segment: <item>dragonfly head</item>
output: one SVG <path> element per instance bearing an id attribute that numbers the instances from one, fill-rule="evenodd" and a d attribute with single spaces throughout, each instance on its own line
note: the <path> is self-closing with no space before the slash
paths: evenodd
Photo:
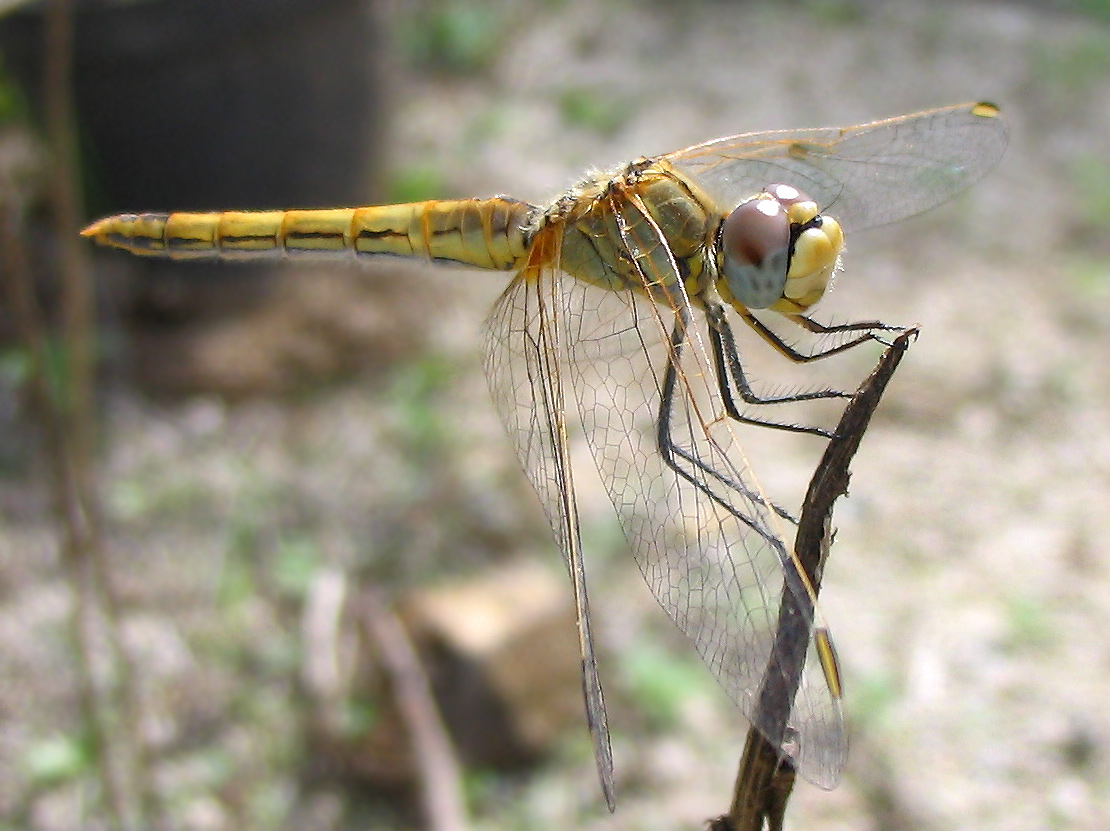
<path id="1" fill-rule="evenodd" d="M 718 272 L 721 276 L 718 288 L 725 299 L 749 308 L 767 308 L 786 313 L 803 313 L 823 296 L 836 270 L 843 245 L 843 232 L 837 220 L 819 213 L 817 203 L 791 185 L 771 184 L 755 197 L 741 204 L 724 219 L 718 231 Z"/>

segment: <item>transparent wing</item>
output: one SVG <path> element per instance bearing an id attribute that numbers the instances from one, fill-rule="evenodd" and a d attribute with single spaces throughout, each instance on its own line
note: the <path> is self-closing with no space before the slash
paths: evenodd
<path id="1" fill-rule="evenodd" d="M 588 710 L 603 782 L 611 781 L 611 757 L 591 637 L 563 408 L 569 394 L 576 400 L 587 440 L 638 566 L 656 598 L 690 641 L 744 715 L 773 740 L 772 714 L 759 714 L 759 695 L 775 644 L 776 625 L 784 592 L 793 593 L 800 609 L 810 610 L 801 631 L 812 635 L 817 613 L 807 585 L 794 568 L 790 546 L 783 540 L 794 528 L 776 516 L 746 463 L 734 426 L 728 421 L 708 356 L 695 327 L 682 321 L 700 321 L 681 292 L 667 305 L 655 304 L 637 293 L 603 291 L 549 269 L 520 274 L 499 301 L 487 323 L 488 372 L 492 390 L 521 461 L 539 495 L 575 583 Z M 847 758 L 838 689 L 831 689 L 811 637 L 802 680 L 789 721 L 789 743 L 778 742 L 808 780 L 825 787 L 834 785 Z M 637 241 L 626 246 L 625 254 L 665 250 L 665 241 L 642 223 Z M 661 403 L 672 363 L 675 384 L 665 421 L 671 464 L 660 452 Z M 654 277 L 670 285 L 674 276 L 658 273 Z M 675 324 L 680 326 L 682 345 L 674 343 Z"/>
<path id="2" fill-rule="evenodd" d="M 612 754 L 603 694 L 591 633 L 588 597 L 566 423 L 566 398 L 562 360 L 566 339 L 562 284 L 566 277 L 533 265 L 519 272 L 495 305 L 485 324 L 486 372 L 493 399 L 523 467 L 544 508 L 557 544 L 565 559 L 574 588 L 587 716 L 602 787 L 610 812 L 615 809 Z"/>
<path id="3" fill-rule="evenodd" d="M 734 206 L 771 183 L 783 182 L 797 187 L 816 200 L 821 209 L 835 216 L 846 230 L 857 230 L 899 220 L 937 206 L 977 181 L 1000 160 L 1007 142 L 1007 130 L 996 106 L 979 103 L 937 109 L 847 128 L 823 128 L 743 134 L 696 145 L 662 157 L 691 177 L 723 205 Z"/>
<path id="4" fill-rule="evenodd" d="M 669 306 L 648 301 L 641 294 L 604 292 L 569 280 L 562 285 L 563 309 L 567 319 L 566 359 L 587 439 L 637 564 L 651 590 L 746 717 L 774 742 L 773 714 L 760 713 L 757 703 L 774 647 L 777 622 L 784 591 L 796 595 L 798 608 L 814 610 L 801 631 L 811 634 L 802 680 L 789 720 L 790 747 L 783 747 L 805 778 L 825 788 L 835 785 L 847 755 L 838 690 L 831 689 L 811 638 L 815 623 L 824 630 L 808 587 L 795 568 L 791 548 L 783 537 L 793 535 L 793 526 L 776 516 L 745 458 L 737 424 L 728 420 L 711 361 L 698 332 L 704 321 L 681 292 L 682 283 L 659 273 L 657 256 L 649 280 L 677 287 Z M 661 236 L 652 237 L 640 214 L 624 224 L 637 227 L 637 239 L 626 246 L 632 258 L 666 245 Z M 673 403 L 664 417 L 660 403 L 667 393 L 669 361 L 674 365 Z M 673 466 L 661 451 L 660 420 L 665 424 Z M 675 347 L 676 325 L 683 345 Z"/>

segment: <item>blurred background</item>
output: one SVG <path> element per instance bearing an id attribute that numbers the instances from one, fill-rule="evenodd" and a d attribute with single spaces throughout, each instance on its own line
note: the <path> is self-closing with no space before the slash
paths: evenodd
<path id="1" fill-rule="evenodd" d="M 1102 2 L 970 2 L 510 0 L 77 2 L 73 21 L 73 124 L 42 75 L 49 44 L 64 43 L 39 4 L 6 3 L 0 23 L 0 221 L 0 828 L 330 829 L 427 827 L 420 761 L 407 735 L 403 685 L 379 626 L 393 609 L 419 651 L 457 753 L 471 827 L 696 828 L 727 809 L 746 725 L 648 594 L 598 487 L 584 482 L 584 531 L 617 764 L 618 814 L 604 811 L 581 709 L 569 584 L 542 515 L 498 423 L 481 374 L 480 329 L 507 276 L 417 266 L 256 268 L 143 263 L 75 240 L 79 222 L 114 211 L 322 206 L 506 193 L 538 203 L 558 195 L 584 172 L 736 132 L 859 122 L 967 100 L 998 102 L 1012 130 L 1002 165 L 977 187 L 932 214 L 849 238 L 844 271 L 816 317 L 829 321 L 874 318 L 922 327 L 860 450 L 821 597 L 844 667 L 852 752 L 842 785 L 830 794 L 799 783 L 787 814 L 789 827 L 832 829 L 1102 829 L 1110 826 L 1110 361 L 1110 7 Z M 82 306 L 96 311 L 85 362 L 70 332 Z M 808 476 L 807 461 L 786 456 L 764 478 Z"/>

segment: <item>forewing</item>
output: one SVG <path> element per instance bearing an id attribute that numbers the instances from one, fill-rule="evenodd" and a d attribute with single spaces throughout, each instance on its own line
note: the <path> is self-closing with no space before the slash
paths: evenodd
<path id="1" fill-rule="evenodd" d="M 493 399 L 523 467 L 541 501 L 558 546 L 565 559 L 574 589 L 587 715 L 602 787 L 610 812 L 615 808 L 612 755 L 604 699 L 594 650 L 574 484 L 568 444 L 563 368 L 560 364 L 566 338 L 562 281 L 569 279 L 540 264 L 522 269 L 499 299 L 486 322 L 486 372 Z"/>
<path id="2" fill-rule="evenodd" d="M 710 141 L 662 157 L 693 179 L 729 210 L 770 184 L 781 182 L 795 186 L 817 201 L 820 208 L 837 218 L 846 231 L 857 230 L 903 219 L 941 204 L 980 179 L 1000 160 L 1007 142 L 1007 127 L 992 104 L 969 104 L 937 109 L 847 128 L 824 128 L 744 134 Z"/>
<path id="3" fill-rule="evenodd" d="M 787 538 L 794 527 L 775 515 L 747 463 L 734 424 L 728 420 L 698 328 L 704 323 L 700 312 L 691 308 L 674 274 L 660 274 L 658 252 L 665 242 L 639 214 L 622 223 L 637 230 L 625 240 L 625 255 L 654 264 L 645 281 L 675 286 L 670 305 L 654 303 L 634 292 L 612 293 L 567 280 L 562 285 L 562 306 L 566 321 L 565 353 L 586 436 L 638 566 L 656 598 L 684 633 L 745 716 L 767 735 L 774 733 L 756 707 L 774 645 L 778 616 L 784 590 L 801 598 L 798 606 L 812 611 L 803 628 L 812 634 L 814 606 L 806 584 L 794 568 Z M 811 646 L 790 722 L 794 757 L 804 777 L 828 788 L 837 781 L 846 753 L 839 699 L 827 683 Z M 675 405 L 670 409 L 668 434 L 679 461 L 672 468 L 660 453 L 658 430 L 668 359 L 676 360 Z M 671 340 L 676 324 L 682 329 L 683 346 L 676 349 Z"/>

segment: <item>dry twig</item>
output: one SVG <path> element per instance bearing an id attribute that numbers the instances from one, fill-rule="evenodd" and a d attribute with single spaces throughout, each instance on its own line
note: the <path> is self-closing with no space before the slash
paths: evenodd
<path id="1" fill-rule="evenodd" d="M 770 831 L 780 831 L 794 780 L 794 769 L 778 754 L 806 657 L 812 614 L 798 608 L 792 594 L 784 588 L 776 637 L 759 702 L 760 713 L 776 714 L 778 736 L 766 737 L 753 727 L 749 729 L 729 813 L 713 821 L 713 831 L 761 831 L 765 824 Z M 847 492 L 850 473 L 848 469 L 884 390 L 918 330 L 909 329 L 896 338 L 849 402 L 809 484 L 795 540 L 795 552 L 815 592 L 819 592 L 822 573 L 832 536 L 831 516 L 835 500 Z"/>
<path id="2" fill-rule="evenodd" d="M 92 455 L 92 438 L 95 432 L 92 403 L 94 308 L 88 270 L 76 233 L 80 223 L 79 175 L 72 117 L 72 20 L 69 0 L 53 0 L 47 8 L 44 56 L 46 134 L 52 159 L 50 197 L 56 244 L 60 247 L 62 342 L 65 348 L 66 372 L 52 379 L 47 356 L 50 332 L 35 295 L 34 280 L 22 229 L 24 208 L 17 185 L 0 175 L 0 247 L 13 321 L 29 361 L 28 400 L 42 430 L 49 469 L 53 505 L 61 535 L 62 565 L 74 597 L 71 636 L 75 653 L 84 732 L 91 741 L 104 798 L 105 818 L 111 828 L 128 829 L 148 828 L 146 770 L 142 758 L 136 688 L 120 642 L 117 608 L 104 551 Z"/>
<path id="3" fill-rule="evenodd" d="M 465 804 L 462 792 L 460 767 L 419 657 L 404 627 L 376 592 L 366 590 L 360 603 L 359 616 L 369 637 L 380 649 L 382 664 L 389 675 L 396 700 L 405 721 L 420 775 L 424 811 L 430 831 L 467 831 Z"/>

